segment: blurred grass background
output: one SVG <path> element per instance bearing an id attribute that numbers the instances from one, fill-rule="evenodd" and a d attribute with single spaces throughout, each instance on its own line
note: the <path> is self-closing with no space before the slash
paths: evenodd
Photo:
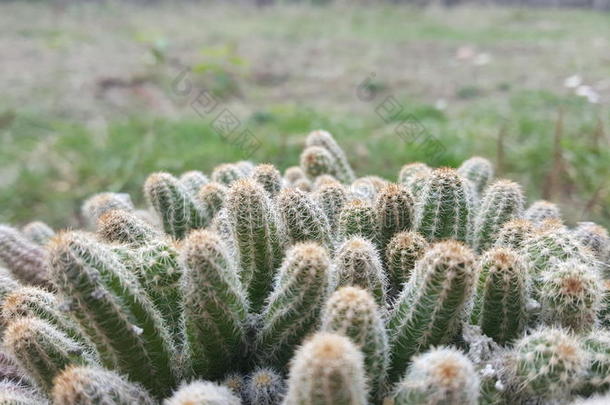
<path id="1" fill-rule="evenodd" d="M 250 158 L 254 161 L 274 163 L 283 169 L 297 163 L 303 140 L 309 130 L 324 128 L 336 135 L 359 175 L 376 174 L 394 180 L 402 164 L 413 161 L 454 166 L 475 153 L 490 158 L 498 167 L 498 175 L 522 182 L 530 201 L 543 197 L 560 203 L 568 221 L 593 220 L 610 227 L 610 14 L 579 10 L 496 8 L 492 7 L 420 8 L 386 4 L 363 7 L 290 5 L 265 8 L 199 3 L 161 3 L 150 6 L 116 3 L 55 5 L 42 2 L 0 3 L 0 73 L 3 77 L 0 110 L 0 221 L 20 224 L 38 218 L 58 227 L 77 226 L 81 201 L 99 191 L 127 191 L 138 204 L 143 204 L 140 188 L 150 171 L 166 170 L 176 174 L 195 168 L 209 173 L 220 162 L 242 160 L 247 154 L 216 133 L 210 125 L 212 116 L 199 117 L 189 104 L 202 88 L 213 93 L 221 108 L 227 108 L 260 140 L 261 146 Z M 446 146 L 444 155 L 432 156 L 394 133 L 398 120 L 387 123 L 376 114 L 376 107 L 390 95 L 404 107 L 403 114 L 415 117 L 429 134 Z M 184 67 L 191 69 L 187 77 L 194 88 L 187 97 L 176 91 L 176 79 Z M 357 89 L 364 84 L 373 101 L 358 99 Z"/>

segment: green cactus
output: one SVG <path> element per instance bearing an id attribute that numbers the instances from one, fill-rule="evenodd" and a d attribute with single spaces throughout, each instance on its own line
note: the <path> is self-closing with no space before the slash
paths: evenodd
<path id="1" fill-rule="evenodd" d="M 398 184 L 404 185 L 408 187 L 412 182 L 417 175 L 422 174 L 429 174 L 433 171 L 429 166 L 424 163 L 418 162 L 414 162 L 407 164 L 403 165 L 399 173 L 398 180 Z"/>
<path id="2" fill-rule="evenodd" d="M 301 167 L 297 166 L 293 166 L 286 169 L 283 177 L 285 182 L 290 186 L 294 186 L 294 183 L 298 181 L 299 180 L 306 179 L 306 176 Z"/>
<path id="3" fill-rule="evenodd" d="M 324 184 L 317 188 L 313 195 L 315 201 L 317 202 L 324 212 L 328 221 L 333 238 L 336 238 L 338 227 L 340 214 L 348 199 L 348 193 L 345 187 L 339 183 L 335 182 Z"/>
<path id="4" fill-rule="evenodd" d="M 543 327 L 533 331 L 516 342 L 513 349 L 506 356 L 504 373 L 506 377 L 508 386 L 505 392 L 508 396 L 508 403 L 520 403 L 525 399 L 532 401 L 536 400 L 540 403 L 549 403 L 569 399 L 571 391 L 581 385 L 589 364 L 589 359 L 582 344 L 575 336 L 561 329 Z"/>
<path id="5" fill-rule="evenodd" d="M 4 351 L 0 352 L 0 382 L 9 382 L 15 385 L 24 388 L 31 388 L 35 387 L 35 382 L 31 380 L 30 376 L 20 367 L 15 359 L 11 355 Z"/>
<path id="6" fill-rule="evenodd" d="M 21 230 L 24 236 L 31 241 L 41 246 L 46 245 L 55 234 L 52 228 L 45 223 L 40 221 L 34 221 L 25 225 Z"/>
<path id="7" fill-rule="evenodd" d="M 132 247 L 140 247 L 159 239 L 163 238 L 163 233 L 145 221 L 139 218 L 131 212 L 120 210 L 110 210 L 99 216 L 96 232 L 99 238 L 103 241 L 111 243 L 117 243 L 130 245 Z"/>
<path id="8" fill-rule="evenodd" d="M 81 214 L 91 228 L 95 226 L 100 216 L 107 211 L 117 209 L 128 211 L 134 211 L 134 207 L 131 198 L 128 194 L 120 193 L 105 192 L 103 193 L 95 194 L 84 202 L 81 208 Z"/>
<path id="9" fill-rule="evenodd" d="M 382 255 L 385 257 L 386 247 L 394 235 L 400 232 L 409 230 L 411 228 L 414 214 L 414 201 L 412 195 L 405 186 L 393 184 L 389 184 L 377 194 L 374 208 L 378 222 L 378 240 Z"/>
<path id="10" fill-rule="evenodd" d="M 235 267 L 229 256 L 229 252 L 218 235 L 207 230 L 193 231 L 183 243 L 181 258 L 184 268 L 182 283 L 184 298 L 183 308 L 185 321 L 186 355 L 194 375 L 206 378 L 221 378 L 226 372 L 236 369 L 235 361 L 240 359 L 245 346 L 245 329 L 249 308 L 249 304 Z"/>
<path id="11" fill-rule="evenodd" d="M 401 377 L 410 358 L 414 355 L 434 345 L 447 343 L 456 333 L 461 325 L 461 319 L 471 299 L 475 282 L 475 258 L 472 251 L 457 241 L 445 241 L 434 244 L 417 263 L 411 278 L 396 301 L 389 317 L 388 324 L 393 350 L 392 363 L 390 375 L 394 383 Z"/>
<path id="12" fill-rule="evenodd" d="M 163 394 L 173 386 L 175 379 L 175 349 L 172 344 L 171 335 L 160 315 L 134 275 L 122 264 L 118 256 L 107 247 L 102 245 L 90 236 L 81 232 L 69 232 L 58 235 L 49 246 L 51 277 L 63 297 L 70 300 L 70 311 L 95 344 L 105 365 L 127 374 L 133 380 L 141 383 L 156 394 Z"/>
<path id="13" fill-rule="evenodd" d="M 282 188 L 282 183 L 283 181 L 280 173 L 276 167 L 270 164 L 262 164 L 255 167 L 252 176 L 253 179 L 263 186 L 271 198 L 275 198 L 278 194 Z"/>
<path id="14" fill-rule="evenodd" d="M 0 380 L 0 404 L 5 405 L 49 405 L 47 399 L 34 389 L 26 387 L 8 380 Z"/>
<path id="15" fill-rule="evenodd" d="M 354 236 L 360 236 L 376 244 L 379 242 L 379 230 L 377 213 L 372 204 L 365 200 L 360 199 L 356 199 L 346 203 L 341 211 L 339 215 L 338 230 L 338 234 L 339 240 L 345 240 Z"/>
<path id="16" fill-rule="evenodd" d="M 572 259 L 564 262 L 554 262 L 549 269 L 541 275 L 541 286 L 539 292 L 539 298 L 541 306 L 541 319 L 544 323 L 559 326 L 570 329 L 578 333 L 590 331 L 597 321 L 597 314 L 600 308 L 603 291 L 602 281 L 598 274 L 597 269 L 577 260 Z"/>
<path id="17" fill-rule="evenodd" d="M 271 282 L 277 268 L 281 263 L 284 251 L 284 239 L 280 225 L 268 193 L 264 189 L 262 185 L 251 179 L 245 179 L 235 182 L 229 191 L 227 198 L 227 211 L 233 225 L 236 244 L 239 251 L 240 265 L 240 278 L 248 293 L 253 312 L 259 312 L 272 287 Z"/>
<path id="18" fill-rule="evenodd" d="M 127 268 L 139 278 L 140 282 L 164 321 L 177 345 L 181 344 L 182 324 L 181 326 L 182 314 L 175 309 L 180 307 L 182 295 L 180 283 L 182 271 L 178 258 L 179 254 L 177 245 L 169 240 L 159 239 L 154 240 L 136 250 L 131 252 L 130 260 L 125 260 Z"/>
<path id="19" fill-rule="evenodd" d="M 16 289 L 10 293 L 6 295 L 2 307 L 2 318 L 4 322 L 10 322 L 21 318 L 28 317 L 37 318 L 45 321 L 84 347 L 89 351 L 97 354 L 90 339 L 85 335 L 83 331 L 68 315 L 63 309 L 61 304 L 55 295 L 45 290 L 35 287 L 25 286 Z"/>
<path id="20" fill-rule="evenodd" d="M 0 307 L 2 306 L 5 300 L 6 296 L 10 294 L 14 291 L 22 287 L 22 284 L 14 278 L 11 272 L 7 269 L 0 267 Z M 0 331 L 4 320 L 0 315 Z"/>
<path id="21" fill-rule="evenodd" d="M 207 207 L 197 202 L 188 189 L 170 174 L 161 172 L 150 175 L 147 179 L 144 187 L 144 191 L 150 204 L 162 220 L 164 231 L 177 238 L 183 238 L 189 230 L 206 227 L 211 219 L 207 210 Z"/>
<path id="22" fill-rule="evenodd" d="M 530 221 L 523 219 L 514 219 L 505 223 L 500 230 L 495 243 L 495 247 L 504 247 L 519 251 L 524 247 L 526 239 L 534 235 L 535 231 L 535 227 Z"/>
<path id="23" fill-rule="evenodd" d="M 484 254 L 479 262 L 478 279 L 473 309 L 471 317 L 472 323 L 480 326 L 483 333 L 501 345 L 508 344 L 521 335 L 527 323 L 527 312 L 528 288 L 527 265 L 516 251 L 506 248 L 493 248 Z"/>
<path id="24" fill-rule="evenodd" d="M 305 178 L 304 178 L 296 180 L 291 187 L 302 191 L 308 193 L 312 191 L 313 189 L 313 185 L 309 179 Z"/>
<path id="25" fill-rule="evenodd" d="M 199 171 L 194 170 L 192 171 L 188 171 L 184 173 L 180 176 L 179 181 L 182 185 L 193 197 L 197 195 L 200 189 L 205 185 L 209 183 L 209 179 L 206 175 Z"/>
<path id="26" fill-rule="evenodd" d="M 55 404 L 70 405 L 129 405 L 133 404 L 146 405 L 153 405 L 158 404 L 144 388 L 136 384 L 131 383 L 114 372 L 94 367 L 71 366 L 55 377 L 52 397 Z"/>
<path id="27" fill-rule="evenodd" d="M 283 403 L 285 405 L 301 405 L 305 404 L 328 405 L 367 405 L 368 391 L 365 375 L 363 355 L 349 339 L 341 335 L 326 333 L 318 333 L 302 345 L 296 354 L 291 364 L 288 382 L 288 390 Z"/>
<path id="28" fill-rule="evenodd" d="M 246 378 L 240 373 L 234 372 L 228 374 L 223 380 L 222 385 L 227 386 L 233 394 L 241 399 L 243 403 L 247 403 L 248 399 L 247 394 Z"/>
<path id="29" fill-rule="evenodd" d="M 572 231 L 573 237 L 584 246 L 590 249 L 595 255 L 598 261 L 610 267 L 610 237 L 606 229 L 592 222 L 579 222 L 577 227 Z"/>
<path id="30" fill-rule="evenodd" d="M 329 184 L 333 184 L 344 185 L 337 180 L 334 176 L 328 174 L 324 174 L 315 178 L 313 185 L 312 191 L 317 192 L 321 187 L 326 185 Z"/>
<path id="31" fill-rule="evenodd" d="M 474 226 L 473 240 L 472 245 L 479 254 L 488 249 L 494 244 L 503 225 L 510 220 L 518 218 L 522 216 L 524 207 L 524 198 L 520 185 L 511 181 L 505 180 L 498 180 L 486 189 L 479 207 L 477 215 L 475 219 Z"/>
<path id="32" fill-rule="evenodd" d="M 195 381 L 188 384 L 184 384 L 173 394 L 171 398 L 166 399 L 163 403 L 165 405 L 242 405 L 241 400 L 226 387 L 207 381 Z"/>
<path id="33" fill-rule="evenodd" d="M 243 178 L 248 177 L 244 172 L 244 168 L 239 166 L 235 164 L 221 164 L 214 169 L 211 176 L 212 181 L 222 184 L 226 186 L 230 186 L 234 182 L 238 180 Z"/>
<path id="34" fill-rule="evenodd" d="M 285 224 L 287 235 L 291 244 L 307 241 L 315 241 L 327 246 L 331 245 L 330 226 L 324 212 L 318 203 L 307 193 L 295 188 L 288 188 L 281 191 L 277 199 L 277 208 L 284 224 Z"/>
<path id="35" fill-rule="evenodd" d="M 548 219 L 552 219 L 561 220 L 561 213 L 559 208 L 556 204 L 543 200 L 539 200 L 532 203 L 531 207 L 528 207 L 524 214 L 524 218 L 531 222 L 536 226 L 540 226 L 544 221 Z"/>
<path id="36" fill-rule="evenodd" d="M 357 286 L 369 291 L 381 307 L 385 306 L 386 301 L 387 281 L 377 249 L 369 240 L 357 236 L 346 240 L 343 244 L 339 246 L 334 259 L 335 266 L 337 287 L 350 285 Z"/>
<path id="37" fill-rule="evenodd" d="M 458 169 L 458 173 L 473 183 L 473 184 L 478 195 L 482 194 L 493 178 L 494 174 L 494 168 L 490 161 L 481 157 L 475 156 L 463 162 L 461 166 Z"/>
<path id="38" fill-rule="evenodd" d="M 422 257 L 429 246 L 428 242 L 417 232 L 408 231 L 398 233 L 391 239 L 386 248 L 386 265 L 388 280 L 388 294 L 390 299 L 394 299 L 402 290 L 403 286 L 409 279 L 417 261 Z"/>
<path id="39" fill-rule="evenodd" d="M 336 161 L 326 148 L 319 146 L 308 146 L 302 153 L 300 157 L 300 164 L 303 171 L 309 179 L 315 179 L 319 176 L 328 174 L 334 176 L 338 176 L 338 169 Z"/>
<path id="40" fill-rule="evenodd" d="M 474 206 L 472 191 L 466 180 L 453 169 L 447 168 L 436 169 L 427 177 L 421 190 L 417 194 L 417 204 L 415 212 L 415 229 L 427 239 L 432 242 L 444 239 L 454 239 L 465 243 L 469 238 L 469 233 L 472 228 L 474 210 Z"/>
<path id="41" fill-rule="evenodd" d="M 480 380 L 473 364 L 466 356 L 456 349 L 440 347 L 431 350 L 414 358 L 405 376 L 398 385 L 394 397 L 394 405 L 443 405 L 447 404 L 478 405 L 479 396 Z"/>
<path id="42" fill-rule="evenodd" d="M 253 162 L 247 160 L 243 160 L 235 163 L 235 165 L 241 172 L 244 178 L 245 177 L 250 177 L 252 176 L 255 169 L 255 166 Z"/>
<path id="43" fill-rule="evenodd" d="M 258 368 L 249 375 L 247 383 L 247 397 L 250 404 L 265 405 L 280 405 L 285 389 L 284 379 L 275 371 L 269 368 Z"/>
<path id="44" fill-rule="evenodd" d="M 525 240 L 521 252 L 528 263 L 530 278 L 532 282 L 532 295 L 536 300 L 540 291 L 542 279 L 542 274 L 551 268 L 554 261 L 558 260 L 563 261 L 571 259 L 575 259 L 591 266 L 595 266 L 595 260 L 593 254 L 587 250 L 578 242 L 573 238 L 569 231 L 559 224 L 549 224 L 547 228 L 539 230 L 530 237 Z"/>
<path id="45" fill-rule="evenodd" d="M 308 242 L 295 245 L 287 253 L 283 263 L 274 281 L 274 288 L 261 315 L 262 324 L 259 330 L 256 343 L 258 355 L 263 363 L 284 370 L 296 347 L 301 343 L 303 338 L 315 330 L 318 326 L 321 311 L 328 295 L 333 288 L 333 282 L 329 257 L 326 249 L 313 242 Z"/>
<path id="46" fill-rule="evenodd" d="M 594 330 L 585 336 L 582 343 L 591 360 L 586 374 L 577 390 L 577 394 L 589 396 L 595 393 L 602 393 L 610 391 L 610 331 L 602 329 Z"/>
<path id="47" fill-rule="evenodd" d="M 354 173 L 343 150 L 337 143 L 329 132 L 321 130 L 317 130 L 310 133 L 307 138 L 306 143 L 307 147 L 317 146 L 326 149 L 333 158 L 336 169 L 335 177 L 342 182 L 348 184 L 352 183 L 355 179 Z"/>
<path id="48" fill-rule="evenodd" d="M 225 205 L 226 198 L 228 193 L 228 189 L 225 185 L 215 182 L 210 182 L 202 187 L 196 197 L 196 200 L 202 205 L 207 207 L 209 216 L 213 218 L 220 212 Z"/>
<path id="49" fill-rule="evenodd" d="M 51 392 L 54 377 L 68 365 L 97 365 L 98 361 L 96 354 L 88 350 L 87 347 L 76 341 L 44 320 L 36 318 L 19 318 L 9 323 L 3 338 L 3 344 L 10 352 L 21 366 L 45 391 Z"/>
<path id="50" fill-rule="evenodd" d="M 370 385 L 372 398 L 378 400 L 384 397 L 386 386 L 386 378 L 389 365 L 389 343 L 381 310 L 371 295 L 367 291 L 357 287 L 347 286 L 336 291 L 327 302 L 323 313 L 321 330 L 346 336 L 361 350 L 364 356 L 365 367 Z"/>
<path id="51" fill-rule="evenodd" d="M 46 263 L 47 257 L 46 252 L 42 247 L 27 239 L 16 229 L 7 225 L 0 224 L 0 259 L 7 267 L 15 278 L 24 283 L 45 287 L 49 287 L 47 267 Z"/>

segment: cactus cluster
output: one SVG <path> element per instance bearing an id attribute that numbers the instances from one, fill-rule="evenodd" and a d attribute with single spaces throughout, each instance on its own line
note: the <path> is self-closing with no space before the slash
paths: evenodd
<path id="1" fill-rule="evenodd" d="M 374 176 L 357 177 L 345 153 L 329 132 L 316 130 L 308 136 L 298 165 L 281 172 L 275 166 L 244 161 L 219 165 L 209 175 L 195 169 L 178 175 L 162 172 L 150 174 L 142 189 L 148 208 L 137 208 L 129 195 L 111 192 L 98 193 L 84 202 L 81 213 L 84 230 L 56 230 L 37 220 L 20 228 L 0 224 L 0 404 L 15 405 L 371 405 L 534 404 L 603 403 L 610 390 L 610 237 L 603 227 L 586 221 L 569 228 L 556 204 L 537 200 L 526 209 L 523 189 L 511 180 L 494 178 L 493 164 L 480 156 L 467 160 L 458 168 L 434 168 L 418 161 L 403 165 L 394 181 Z"/>

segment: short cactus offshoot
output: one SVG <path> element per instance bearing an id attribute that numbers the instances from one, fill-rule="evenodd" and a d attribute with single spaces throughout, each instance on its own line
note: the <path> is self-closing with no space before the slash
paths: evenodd
<path id="1" fill-rule="evenodd" d="M 177 176 L 162 172 L 150 174 L 143 188 L 147 209 L 134 206 L 129 194 L 98 193 L 83 203 L 82 218 L 88 230 L 56 231 L 36 220 L 21 228 L 0 224 L 0 331 L 4 335 L 0 358 L 0 404 L 15 405 L 374 405 L 475 405 L 564 405 L 577 398 L 601 397 L 610 390 L 610 241 L 607 230 L 591 222 L 563 223 L 557 205 L 541 200 L 524 209 L 525 196 L 519 185 L 506 179 L 494 180 L 494 168 L 486 158 L 470 158 L 458 168 L 432 168 L 421 162 L 405 163 L 396 182 L 365 174 L 357 179 L 346 154 L 327 131 L 313 131 L 306 140 L 300 163 L 281 172 L 275 166 L 244 161 L 220 165 L 207 173 L 194 169 Z"/>

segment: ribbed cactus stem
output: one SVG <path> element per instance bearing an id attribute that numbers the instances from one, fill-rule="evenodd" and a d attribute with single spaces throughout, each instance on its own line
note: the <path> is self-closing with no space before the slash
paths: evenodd
<path id="1" fill-rule="evenodd" d="M 472 316 L 472 322 L 479 325 L 483 333 L 501 345 L 508 344 L 521 335 L 527 323 L 528 278 L 526 261 L 524 262 L 518 252 L 505 248 L 493 248 L 484 254 L 479 262 L 478 279 Z"/>
<path id="2" fill-rule="evenodd" d="M 447 241 L 434 244 L 417 263 L 411 278 L 396 301 L 388 320 L 388 327 L 391 337 L 393 352 L 391 374 L 392 381 L 398 381 L 404 372 L 408 361 L 414 355 L 434 345 L 447 343 L 458 331 L 464 311 L 471 299 L 475 281 L 475 258 L 473 252 L 459 242 Z"/>
<path id="3" fill-rule="evenodd" d="M 610 331 L 603 329 L 599 329 L 593 331 L 583 338 L 583 345 L 591 360 L 585 378 L 582 379 L 582 384 L 578 389 L 578 393 L 584 395 L 590 395 L 594 393 L 602 393 L 607 392 L 610 388 Z"/>
<path id="4" fill-rule="evenodd" d="M 228 374 L 223 380 L 222 385 L 226 386 L 233 394 L 241 399 L 244 404 L 248 402 L 247 391 L 246 378 L 240 373 L 234 372 Z"/>
<path id="5" fill-rule="evenodd" d="M 334 182 L 321 185 L 315 192 L 313 196 L 315 200 L 326 214 L 333 237 L 336 237 L 340 214 L 348 199 L 348 193 L 344 186 L 338 183 Z"/>
<path id="6" fill-rule="evenodd" d="M 205 185 L 209 183 L 209 179 L 206 175 L 199 171 L 194 170 L 192 171 L 188 171 L 184 173 L 180 176 L 179 181 L 184 187 L 192 196 L 196 196 L 201 188 Z"/>
<path id="7" fill-rule="evenodd" d="M 184 384 L 169 398 L 164 401 L 162 405 L 242 405 L 240 398 L 233 394 L 228 388 L 209 381 L 195 381 L 188 384 Z"/>
<path id="8" fill-rule="evenodd" d="M 35 382 L 31 380 L 31 378 L 18 364 L 14 357 L 4 351 L 0 353 L 0 381 L 13 383 L 14 385 L 26 388 L 31 388 L 35 386 Z"/>
<path id="9" fill-rule="evenodd" d="M 341 185 L 343 183 L 341 183 L 333 176 L 329 174 L 325 174 L 317 177 L 313 183 L 313 187 L 312 191 L 316 191 L 318 190 L 323 186 L 329 184 L 337 184 Z"/>
<path id="10" fill-rule="evenodd" d="M 358 286 L 370 292 L 379 306 L 383 307 L 386 302 L 387 281 L 379 254 L 376 248 L 369 240 L 357 236 L 346 240 L 338 249 L 335 256 L 335 267 L 337 286 Z"/>
<path id="11" fill-rule="evenodd" d="M 480 380 L 473 364 L 466 356 L 459 351 L 451 348 L 440 347 L 415 357 L 404 378 L 398 385 L 394 397 L 394 405 L 443 405 L 447 404 L 478 405 Z"/>
<path id="12" fill-rule="evenodd" d="M 21 366 L 48 393 L 52 388 L 54 377 L 69 365 L 96 365 L 98 360 L 95 354 L 88 351 L 86 347 L 51 325 L 47 322 L 37 318 L 19 318 L 9 324 L 4 335 L 3 345 L 8 349 Z"/>
<path id="13" fill-rule="evenodd" d="M 577 227 L 573 231 L 572 233 L 576 240 L 580 242 L 584 246 L 590 249 L 595 255 L 598 261 L 607 265 L 610 266 L 610 237 L 607 230 L 603 227 L 591 222 L 579 222 Z"/>
<path id="14" fill-rule="evenodd" d="M 226 186 L 230 186 L 234 182 L 247 176 L 241 168 L 235 164 L 221 164 L 214 169 L 211 176 L 212 181 L 220 183 Z"/>
<path id="15" fill-rule="evenodd" d="M 280 405 L 283 396 L 285 391 L 285 387 L 284 380 L 278 372 L 269 368 L 259 368 L 251 373 L 248 378 L 247 385 L 247 397 L 250 404 L 265 405 Z"/>
<path id="16" fill-rule="evenodd" d="M 367 405 L 368 392 L 364 368 L 364 359 L 362 354 L 349 339 L 341 335 L 326 333 L 318 333 L 306 342 L 297 352 L 291 364 L 288 382 L 288 389 L 283 405 L 300 405 L 305 404 L 328 405 Z"/>
<path id="17" fill-rule="evenodd" d="M 138 247 L 143 246 L 157 239 L 161 239 L 164 235 L 159 230 L 130 212 L 121 210 L 109 210 L 100 216 L 97 225 L 97 235 L 105 242 L 127 244 L 133 247 Z"/>
<path id="18" fill-rule="evenodd" d="M 162 220 L 164 230 L 169 234 L 177 238 L 183 238 L 189 230 L 207 226 L 210 220 L 209 214 L 207 211 L 207 207 L 197 203 L 194 196 L 190 193 L 186 187 L 170 174 L 161 172 L 150 175 L 146 181 L 144 191 L 150 204 Z"/>
<path id="19" fill-rule="evenodd" d="M 4 300 L 2 307 L 2 318 L 4 322 L 10 322 L 25 317 L 38 318 L 47 322 L 92 352 L 95 352 L 92 342 L 85 335 L 83 331 L 68 315 L 55 295 L 42 289 L 35 287 L 24 286 L 15 290 L 7 295 Z"/>
<path id="20" fill-rule="evenodd" d="M 536 400 L 540 403 L 549 403 L 558 402 L 569 398 L 569 394 L 572 390 L 580 385 L 588 367 L 589 359 L 579 339 L 564 330 L 544 327 L 536 330 L 516 342 L 505 363 L 508 386 L 506 392 L 516 396 L 513 403 L 519 403 L 518 399 Z"/>
<path id="21" fill-rule="evenodd" d="M 530 276 L 532 283 L 532 293 L 534 298 L 537 299 L 542 280 L 541 279 L 544 272 L 550 269 L 555 261 L 565 261 L 571 259 L 575 259 L 591 266 L 595 266 L 595 259 L 592 253 L 584 248 L 563 226 L 556 224 L 545 229 L 537 231 L 529 238 L 525 240 L 521 251 L 525 259 L 528 263 Z"/>
<path id="22" fill-rule="evenodd" d="M 403 165 L 399 173 L 398 180 L 398 184 L 404 185 L 408 187 L 416 176 L 423 173 L 428 174 L 432 172 L 432 170 L 429 166 L 424 163 L 418 162 L 414 162 L 407 164 Z"/>
<path id="23" fill-rule="evenodd" d="M 219 378 L 236 368 L 235 362 L 243 354 L 246 317 L 248 316 L 249 304 L 235 267 L 230 259 L 228 251 L 218 235 L 206 230 L 192 232 L 184 242 L 181 259 L 184 266 L 182 285 L 184 297 L 183 303 L 185 322 L 186 348 L 189 362 L 195 375 L 207 378 Z"/>
<path id="24" fill-rule="evenodd" d="M 292 244 L 307 241 L 314 241 L 328 246 L 331 242 L 330 226 L 324 212 L 318 203 L 307 193 L 295 188 L 288 188 L 281 191 L 277 199 L 277 208 L 286 227 L 287 236 Z"/>
<path id="25" fill-rule="evenodd" d="M 50 247 L 50 263 L 52 280 L 63 297 L 70 299 L 70 311 L 94 342 L 105 365 L 127 374 L 134 381 L 140 382 L 157 394 L 163 394 L 173 386 L 175 373 L 175 350 L 172 344 L 171 336 L 159 313 L 142 288 L 135 275 L 124 266 L 117 255 L 88 235 L 80 232 L 68 232 L 59 235 L 52 241 Z"/>
<path id="26" fill-rule="evenodd" d="M 417 261 L 422 257 L 429 246 L 428 242 L 417 232 L 408 231 L 398 233 L 387 243 L 385 256 L 388 281 L 388 294 L 392 300 L 402 291 L 404 284 L 408 282 Z"/>
<path id="27" fill-rule="evenodd" d="M 7 405 L 49 405 L 48 400 L 35 390 L 31 388 L 24 387 L 20 384 L 17 384 L 11 381 L 3 380 L 0 383 L 0 404 Z"/>
<path id="28" fill-rule="evenodd" d="M 119 193 L 105 192 L 103 193 L 95 194 L 84 202 L 81 208 L 81 213 L 84 218 L 91 227 L 94 227 L 101 215 L 107 211 L 117 209 L 128 211 L 132 211 L 135 209 L 129 195 L 124 193 Z"/>
<path id="29" fill-rule="evenodd" d="M 39 221 L 34 221 L 27 224 L 22 228 L 22 232 L 25 237 L 31 241 L 43 247 L 55 234 L 54 230 L 50 226 L 43 222 Z"/>
<path id="30" fill-rule="evenodd" d="M 377 212 L 370 202 L 360 199 L 355 199 L 344 205 L 339 215 L 338 230 L 338 234 L 339 240 L 344 240 L 355 236 L 359 236 L 367 239 L 376 244 L 379 242 L 379 229 Z"/>
<path id="31" fill-rule="evenodd" d="M 447 168 L 434 169 L 430 176 L 426 178 L 425 183 L 422 188 L 417 194 L 417 200 L 415 220 L 415 229 L 430 241 L 436 241 L 444 239 L 453 239 L 464 242 L 468 241 L 469 233 L 472 228 L 473 216 L 473 198 L 472 191 L 466 180 L 453 169 Z"/>
<path id="32" fill-rule="evenodd" d="M 94 367 L 71 366 L 55 377 L 54 386 L 52 392 L 52 397 L 55 404 L 70 405 L 129 405 L 133 404 L 146 405 L 153 405 L 158 404 L 145 389 L 137 384 L 133 384 L 114 372 Z"/>
<path id="33" fill-rule="evenodd" d="M 385 255 L 387 245 L 395 234 L 400 232 L 409 230 L 412 225 L 414 213 L 414 201 L 412 195 L 405 186 L 393 184 L 387 184 L 377 195 L 374 208 L 377 215 L 379 234 L 379 244 L 382 254 Z"/>
<path id="34" fill-rule="evenodd" d="M 326 131 L 320 130 L 316 130 L 309 134 L 306 141 L 306 146 L 310 147 L 313 146 L 317 146 L 322 147 L 328 151 L 333 158 L 336 166 L 336 177 L 342 182 L 348 184 L 352 183 L 355 179 L 354 171 L 349 163 L 345 153 L 335 140 L 331 134 Z"/>
<path id="35" fill-rule="evenodd" d="M 257 354 L 264 364 L 272 365 L 280 370 L 284 370 L 296 347 L 304 338 L 318 327 L 320 315 L 325 301 L 332 287 L 332 277 L 329 257 L 326 249 L 313 242 L 308 242 L 295 245 L 287 253 L 273 284 L 274 288 L 262 313 L 262 325 L 258 332 L 257 341 Z"/>
<path id="36" fill-rule="evenodd" d="M 248 293 L 254 312 L 258 312 L 271 289 L 271 282 L 277 268 L 280 264 L 283 256 L 285 239 L 280 228 L 280 224 L 270 198 L 268 194 L 260 184 L 250 178 L 235 182 L 229 191 L 227 198 L 227 210 L 233 224 L 240 261 L 240 278 Z"/>
<path id="37" fill-rule="evenodd" d="M 335 160 L 328 150 L 320 146 L 310 146 L 305 148 L 300 157 L 300 164 L 303 171 L 309 179 L 315 179 L 319 176 L 329 174 L 337 177 L 338 166 Z"/>
<path id="38" fill-rule="evenodd" d="M 210 182 L 202 187 L 196 197 L 196 198 L 200 203 L 208 208 L 208 213 L 211 218 L 214 218 L 219 211 L 224 207 L 228 191 L 228 188 L 223 184 L 215 182 Z"/>
<path id="39" fill-rule="evenodd" d="M 596 268 L 592 267 L 577 260 L 572 259 L 564 262 L 554 262 L 549 269 L 541 275 L 541 285 L 539 293 L 539 298 L 541 306 L 541 319 L 544 323 L 559 326 L 570 329 L 578 333 L 590 331 L 597 321 L 597 314 L 600 308 L 604 291 L 601 279 Z"/>
<path id="40" fill-rule="evenodd" d="M 499 180 L 489 186 L 485 191 L 476 216 L 474 226 L 473 242 L 472 244 L 476 251 L 480 253 L 488 249 L 495 243 L 499 233 L 505 223 L 511 220 L 522 216 L 524 207 L 524 198 L 520 185 L 511 181 L 505 180 Z"/>
<path id="41" fill-rule="evenodd" d="M 252 176 L 253 179 L 263 186 L 263 187 L 272 198 L 276 197 L 280 191 L 283 185 L 283 180 L 279 171 L 274 165 L 268 164 L 262 164 L 255 167 Z"/>
<path id="42" fill-rule="evenodd" d="M 178 258 L 178 246 L 169 240 L 159 239 L 150 241 L 147 245 L 131 252 L 131 260 L 125 260 L 128 270 L 137 275 L 144 289 L 161 315 L 176 343 L 180 342 L 182 331 L 181 321 L 182 317 L 181 311 L 175 309 L 180 307 L 182 295 L 180 283 L 182 271 Z"/>
<path id="43" fill-rule="evenodd" d="M 524 218 L 528 220 L 537 226 L 541 225 L 544 220 L 551 219 L 561 220 L 561 213 L 559 207 L 555 204 L 551 202 L 543 200 L 538 200 L 531 204 L 527 209 L 524 214 Z"/>
<path id="44" fill-rule="evenodd" d="M 499 231 L 495 244 L 496 247 L 504 247 L 516 250 L 520 250 L 524 247 L 526 239 L 534 235 L 535 227 L 530 221 L 523 219 L 514 219 L 505 223 Z"/>
<path id="45" fill-rule="evenodd" d="M 463 162 L 461 166 L 458 169 L 459 174 L 473 183 L 477 194 L 482 194 L 493 178 L 494 174 L 494 168 L 490 161 L 481 157 L 475 156 Z"/>
<path id="46" fill-rule="evenodd" d="M 14 291 L 20 288 L 23 285 L 15 279 L 10 271 L 7 269 L 0 267 L 0 306 L 2 306 L 6 296 L 10 294 Z M 4 320 L 0 318 L 0 329 Z"/>
<path id="47" fill-rule="evenodd" d="M 45 250 L 40 246 L 28 240 L 15 228 L 5 225 L 0 225 L 0 259 L 12 273 L 15 278 L 24 283 L 42 286 L 48 286 L 48 275 L 46 262 L 47 258 Z"/>
<path id="48" fill-rule="evenodd" d="M 323 313 L 321 330 L 346 336 L 361 350 L 364 356 L 365 367 L 370 385 L 372 398 L 376 400 L 383 398 L 386 388 L 386 378 L 389 365 L 389 345 L 383 317 L 380 309 L 369 292 L 357 287 L 343 287 L 336 291 L 327 302 Z"/>

